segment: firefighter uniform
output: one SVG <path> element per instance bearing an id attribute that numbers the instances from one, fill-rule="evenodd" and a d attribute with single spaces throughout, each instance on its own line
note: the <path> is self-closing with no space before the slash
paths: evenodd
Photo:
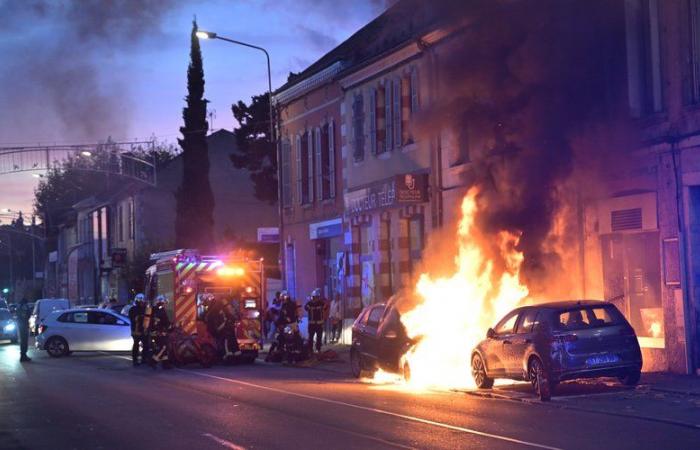
<path id="1" fill-rule="evenodd" d="M 151 311 L 149 332 L 154 345 L 153 349 L 152 366 L 160 362 L 167 364 L 168 358 L 168 354 L 167 350 L 168 338 L 167 334 L 170 327 L 170 321 L 165 306 L 165 300 L 157 300 Z"/>
<path id="2" fill-rule="evenodd" d="M 320 352 L 322 341 L 324 322 L 324 315 L 326 307 L 325 301 L 321 298 L 319 289 L 315 289 L 312 295 L 311 299 L 306 303 L 305 308 L 308 314 L 308 324 L 309 346 L 309 350 L 313 351 L 314 335 L 316 339 L 315 346 L 317 352 Z"/>
<path id="3" fill-rule="evenodd" d="M 142 300 L 137 298 L 129 310 L 128 314 L 131 325 L 131 333 L 133 341 L 132 352 L 132 359 L 133 365 L 137 365 L 140 363 L 139 356 L 143 362 L 148 346 L 145 337 L 144 322 L 144 318 L 146 310 Z M 143 350 L 143 354 L 141 354 L 141 347 Z"/>

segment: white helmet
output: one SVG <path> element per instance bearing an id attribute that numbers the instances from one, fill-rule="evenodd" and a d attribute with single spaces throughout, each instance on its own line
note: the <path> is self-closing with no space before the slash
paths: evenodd
<path id="1" fill-rule="evenodd" d="M 157 304 L 164 303 L 162 304 L 167 304 L 168 302 L 168 300 L 166 296 L 161 294 L 156 297 L 155 302 Z"/>
<path id="2" fill-rule="evenodd" d="M 312 297 L 320 297 L 321 295 L 321 290 L 320 288 L 316 288 L 312 291 L 311 296 Z"/>
<path id="3" fill-rule="evenodd" d="M 135 302 L 143 302 L 145 301 L 145 297 L 143 293 L 137 293 L 134 299 Z"/>

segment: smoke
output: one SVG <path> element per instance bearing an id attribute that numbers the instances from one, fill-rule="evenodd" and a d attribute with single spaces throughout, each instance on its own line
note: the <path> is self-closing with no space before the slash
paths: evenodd
<path id="1" fill-rule="evenodd" d="M 48 136 L 57 141 L 91 141 L 104 139 L 108 136 L 124 136 L 129 130 L 129 110 L 133 105 L 128 90 L 128 79 L 139 75 L 129 70 L 128 59 L 130 53 L 142 45 L 152 43 L 161 36 L 160 26 L 164 16 L 180 1 L 172 0 L 117 0 L 109 1 L 91 0 L 77 1 L 24 0 L 0 2 L 0 15 L 3 19 L 3 37 L 0 49 L 3 53 L 3 64 L 0 70 L 0 100 L 4 106 L 0 112 L 0 125 L 6 132 L 3 140 L 25 142 Z M 125 73 L 113 72 L 116 66 Z"/>
<path id="2" fill-rule="evenodd" d="M 622 1 L 598 0 L 540 0 L 536 2 L 512 0 L 444 1 L 436 7 L 436 12 L 450 25 L 460 30 L 442 49 L 437 49 L 439 94 L 422 114 L 423 130 L 427 135 L 446 123 L 457 138 L 462 160 L 470 160 L 472 170 L 466 175 L 467 183 L 480 185 L 478 228 L 484 233 L 495 237 L 502 230 L 522 235 L 516 248 L 524 253 L 525 259 L 521 276 L 535 295 L 553 295 L 552 279 L 561 275 L 573 257 L 578 229 L 578 204 L 594 194 L 598 180 L 596 172 L 586 169 L 607 156 L 622 152 L 630 142 L 629 127 L 624 118 L 624 7 Z M 505 265 L 495 247 L 491 256 L 502 272 Z M 459 205 L 444 205 L 453 209 Z"/>

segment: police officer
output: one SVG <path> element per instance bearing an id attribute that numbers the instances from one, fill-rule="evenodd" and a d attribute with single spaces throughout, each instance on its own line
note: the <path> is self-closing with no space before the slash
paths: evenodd
<path id="1" fill-rule="evenodd" d="M 144 294 L 140 293 L 135 296 L 133 303 L 128 311 L 128 315 L 131 323 L 131 333 L 133 341 L 132 352 L 132 362 L 134 366 L 140 365 L 139 356 L 142 362 L 145 356 L 141 354 L 141 348 L 143 348 L 143 353 L 146 354 L 147 345 L 145 337 L 144 323 L 145 309 L 145 299 Z"/>
<path id="2" fill-rule="evenodd" d="M 163 295 L 158 295 L 153 306 L 150 319 L 150 334 L 154 344 L 153 351 L 153 356 L 151 360 L 151 364 L 154 368 L 158 362 L 162 362 L 165 367 L 169 366 L 167 348 L 167 334 L 171 324 L 166 310 L 167 298 Z"/>
<path id="3" fill-rule="evenodd" d="M 319 352 L 321 348 L 324 324 L 324 313 L 327 305 L 321 296 L 321 289 L 315 288 L 311 295 L 311 299 L 306 303 L 305 308 L 308 314 L 308 325 L 309 347 L 309 352 L 313 351 L 314 336 L 316 339 L 316 351 Z"/>
<path id="4" fill-rule="evenodd" d="M 22 298 L 16 312 L 17 316 L 17 322 L 20 345 L 20 362 L 30 362 L 31 360 L 27 355 L 29 335 L 29 318 L 31 314 L 31 310 L 29 306 L 26 298 Z"/>

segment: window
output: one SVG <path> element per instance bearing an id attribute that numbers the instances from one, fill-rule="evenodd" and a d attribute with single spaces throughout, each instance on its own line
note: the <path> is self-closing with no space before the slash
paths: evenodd
<path id="1" fill-rule="evenodd" d="M 628 89 L 631 112 L 636 118 L 661 111 L 663 107 L 661 69 L 659 11 L 659 0 L 630 0 L 625 2 L 627 27 L 626 31 L 627 40 Z"/>
<path id="2" fill-rule="evenodd" d="M 392 99 L 393 85 L 392 80 L 388 79 L 384 81 L 384 110 L 385 138 L 384 152 L 393 149 L 393 116 L 392 112 L 393 110 Z"/>
<path id="3" fill-rule="evenodd" d="M 393 116 L 394 148 L 400 148 L 402 145 L 402 95 L 402 82 L 401 78 L 396 78 L 393 83 Z"/>
<path id="4" fill-rule="evenodd" d="M 367 321 L 367 325 L 371 327 L 377 327 L 383 314 L 385 307 L 381 305 L 375 307 L 369 312 Z"/>
<path id="5" fill-rule="evenodd" d="M 319 154 L 319 179 L 317 183 L 319 194 L 319 199 L 327 199 L 335 197 L 335 158 L 333 128 L 333 122 L 322 125 L 320 132 Z"/>
<path id="6" fill-rule="evenodd" d="M 70 312 L 62 314 L 57 320 L 60 322 L 69 323 L 88 323 L 88 311 L 80 311 L 78 312 Z"/>
<path id="7" fill-rule="evenodd" d="M 313 131 L 314 168 L 316 180 L 315 184 L 316 190 L 316 197 L 318 201 L 324 200 L 323 183 L 323 164 L 322 162 L 325 151 L 322 145 L 322 134 L 320 129 L 316 127 Z"/>
<path id="8" fill-rule="evenodd" d="M 495 327 L 494 329 L 497 334 L 510 334 L 514 332 L 516 321 L 518 317 L 518 312 L 513 312 L 500 321 Z"/>
<path id="9" fill-rule="evenodd" d="M 282 181 L 281 179 L 282 193 L 282 204 L 284 207 L 288 207 L 292 205 L 291 168 L 291 141 L 287 138 L 281 142 L 281 173 Z"/>
<path id="10" fill-rule="evenodd" d="M 558 313 L 558 319 L 555 323 L 555 327 L 560 330 L 577 330 L 624 324 L 625 320 L 619 311 L 612 306 L 602 306 L 598 307 L 587 307 L 577 308 Z"/>
<path id="11" fill-rule="evenodd" d="M 134 240 L 135 238 L 135 209 L 134 200 L 135 199 L 131 198 L 128 203 L 128 219 L 129 235 L 129 239 Z"/>
<path id="12" fill-rule="evenodd" d="M 412 67 L 410 74 L 410 104 L 411 116 L 412 116 L 419 111 L 419 91 L 418 72 L 416 67 Z"/>
<path id="13" fill-rule="evenodd" d="M 372 154 L 376 154 L 380 153 L 377 144 L 377 89 L 371 89 L 369 93 L 369 108 L 370 116 L 369 120 L 370 130 L 370 150 Z"/>
<path id="14" fill-rule="evenodd" d="M 517 327 L 517 333 L 521 334 L 528 333 L 532 332 L 533 326 L 537 320 L 538 310 L 533 308 L 525 311 L 521 315 L 521 317 Z"/>
<path id="15" fill-rule="evenodd" d="M 297 135 L 295 140 L 295 144 L 296 166 L 296 198 L 300 205 L 302 202 L 302 194 L 304 181 L 302 175 L 302 152 L 302 144 L 303 142 L 302 135 Z"/>
<path id="16" fill-rule="evenodd" d="M 423 216 L 414 216 L 408 220 L 409 253 L 412 268 L 421 260 L 424 247 L 424 235 Z"/>
<path id="17" fill-rule="evenodd" d="M 683 88 L 685 103 L 690 104 L 700 102 L 700 0 L 687 0 L 687 11 L 683 12 L 688 18 L 684 32 L 684 39 L 687 46 L 686 59 L 684 67 Z"/>
<path id="18" fill-rule="evenodd" d="M 123 242 L 124 240 L 123 218 L 123 207 L 120 203 L 117 208 L 117 230 L 118 242 Z"/>
<path id="19" fill-rule="evenodd" d="M 307 204 L 311 203 L 313 196 L 313 158 L 311 132 L 303 132 L 298 140 L 299 144 L 297 154 L 298 178 L 298 187 L 300 204 Z"/>
<path id="20" fill-rule="evenodd" d="M 363 96 L 361 93 L 354 96 L 352 108 L 353 112 L 353 139 L 354 137 L 353 153 L 354 161 L 357 162 L 364 160 L 364 111 Z"/>
<path id="21" fill-rule="evenodd" d="M 88 313 L 89 319 L 89 323 L 93 324 L 104 325 L 116 325 L 118 320 L 116 316 L 107 313 L 96 311 L 89 311 Z"/>

